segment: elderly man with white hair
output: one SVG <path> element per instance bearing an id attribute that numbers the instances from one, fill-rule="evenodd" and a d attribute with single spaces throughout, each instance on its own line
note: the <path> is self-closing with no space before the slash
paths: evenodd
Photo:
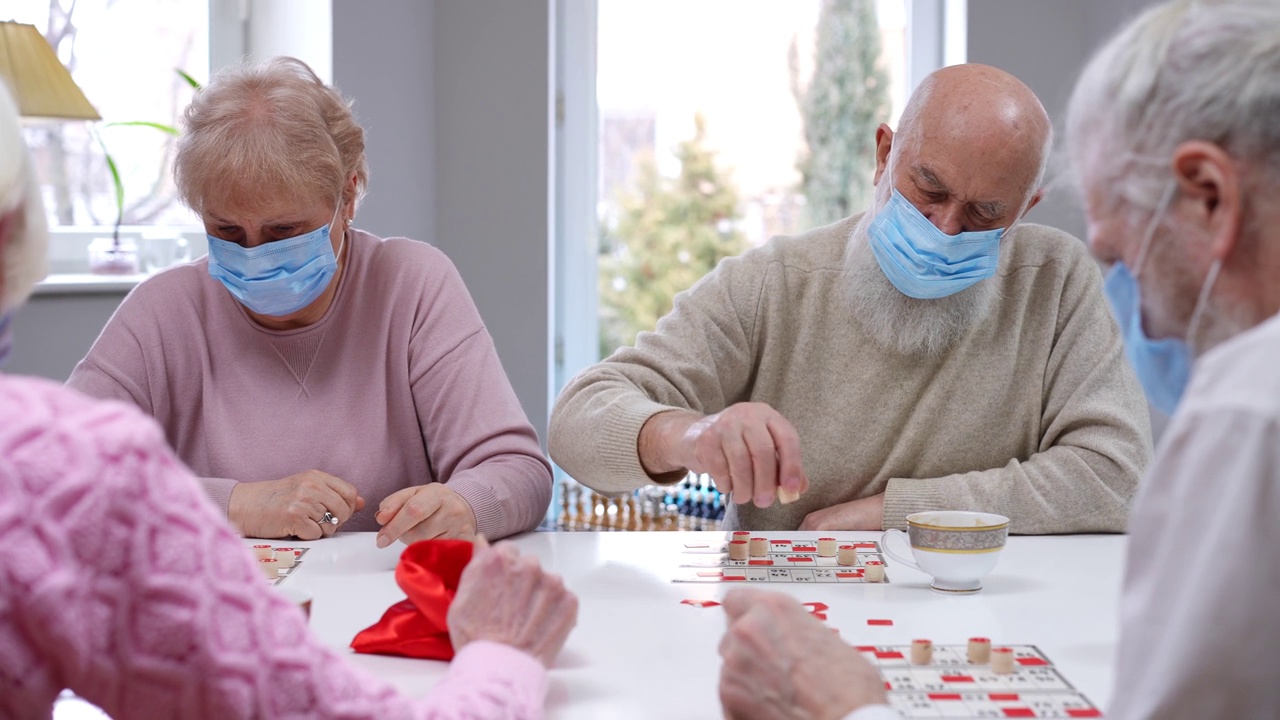
<path id="1" fill-rule="evenodd" d="M 1122 612 L 1116 697 L 1109 718 L 1280 718 L 1280 626 L 1274 614 L 1280 591 L 1280 351 L 1280 57 L 1280 6 L 1274 0 L 1178 1 L 1151 8 L 1101 50 L 1085 70 L 1072 98 L 1067 121 L 1067 149 L 1084 195 L 1091 247 L 1100 260 L 1115 263 L 1105 283 L 1124 330 L 1127 352 L 1152 400 L 1178 408 L 1134 506 Z M 1184 569 L 1205 568 L 1214 581 L 1187 584 Z"/>
<path id="2" fill-rule="evenodd" d="M 1009 516 L 1014 533 L 1122 531 L 1139 475 L 1151 456 L 1147 409 L 1101 292 L 1101 275 L 1079 241 L 1055 229 L 1020 221 L 1038 199 L 1051 136 L 1049 119 L 1034 94 L 1011 74 L 985 65 L 961 65 L 934 72 L 913 94 L 896 133 L 884 124 L 876 131 L 876 200 L 870 211 L 796 237 L 783 237 L 726 262 L 675 301 L 674 310 L 650 333 L 569 382 L 553 410 L 549 442 L 552 458 L 574 478 L 603 492 L 623 492 L 653 482 L 676 482 L 689 471 L 709 473 L 734 498 L 728 525 L 748 529 L 860 530 L 902 526 L 911 512 L 941 509 L 985 510 Z M 797 501 L 775 506 L 774 500 L 802 493 Z"/>
<path id="3" fill-rule="evenodd" d="M 1122 602 L 1115 691 L 1108 719 L 1280 718 L 1280 625 L 1274 618 L 1280 592 L 1280 331 L 1280 125 L 1280 6 L 1272 0 L 1180 0 L 1152 7 L 1118 34 L 1090 61 L 1075 90 L 1068 110 L 1066 148 L 1084 195 L 1091 247 L 1099 259 L 1112 264 L 1105 284 L 1124 331 L 1128 354 L 1154 404 L 1176 412 L 1134 506 Z M 782 717 L 769 711 L 780 703 L 798 710 L 784 717 L 892 719 L 878 673 L 788 597 L 736 590 L 724 599 L 731 623 L 720 650 L 725 659 L 720 693 L 729 718 Z M 1189 580 L 1188 568 L 1203 574 L 1204 581 Z"/>

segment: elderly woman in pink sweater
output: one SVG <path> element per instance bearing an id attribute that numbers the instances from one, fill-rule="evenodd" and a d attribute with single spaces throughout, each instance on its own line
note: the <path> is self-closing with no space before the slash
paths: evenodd
<path id="1" fill-rule="evenodd" d="M 0 718 L 48 718 L 56 696 L 67 687 L 117 717 L 144 718 L 540 718 L 551 664 L 576 621 L 577 600 L 560 581 L 509 545 L 481 546 L 463 574 L 449 614 L 450 635 L 457 653 L 449 670 L 426 698 L 411 701 L 386 683 L 348 665 L 344 655 L 320 643 L 309 632 L 303 614 L 264 582 L 253 560 L 191 474 L 167 447 L 159 427 L 130 404 L 94 400 L 46 381 L 0 374 Z M 0 82 L 0 363 L 12 345 L 10 320 L 43 272 L 48 233 L 13 102 Z M 190 560 L 181 571 L 152 559 L 177 555 Z"/>
<path id="2" fill-rule="evenodd" d="M 131 402 L 156 419 L 179 457 L 198 474 L 209 496 L 244 535 L 263 538 L 328 536 L 337 530 L 378 531 L 378 546 L 438 537 L 502 537 L 537 526 L 550 503 L 552 478 L 537 438 L 510 385 L 490 337 L 456 269 L 442 253 L 426 243 L 400 238 L 382 239 L 350 227 L 368 178 L 362 131 L 344 98 L 297 59 L 278 59 L 225 72 L 200 91 L 187 109 L 174 165 L 180 197 L 204 220 L 210 255 L 141 283 L 123 303 L 67 383 L 86 394 Z"/>

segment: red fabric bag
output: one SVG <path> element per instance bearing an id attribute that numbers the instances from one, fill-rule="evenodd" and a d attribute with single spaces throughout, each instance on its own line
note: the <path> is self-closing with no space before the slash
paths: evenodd
<path id="1" fill-rule="evenodd" d="M 426 659 L 452 660 L 454 654 L 446 621 L 448 609 L 455 596 L 462 571 L 471 559 L 474 546 L 472 542 L 460 540 L 429 540 L 412 543 L 402 554 L 395 571 L 396 582 L 409 598 L 391 606 L 377 623 L 358 633 L 350 645 L 359 653 L 395 655 Z"/>

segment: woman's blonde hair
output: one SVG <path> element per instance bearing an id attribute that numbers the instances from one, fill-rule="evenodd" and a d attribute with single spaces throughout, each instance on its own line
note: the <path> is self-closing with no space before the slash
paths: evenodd
<path id="1" fill-rule="evenodd" d="M 363 129 L 355 119 L 349 102 L 335 89 L 324 84 L 304 62 L 290 57 L 279 57 L 260 64 L 249 64 L 219 72 L 195 97 L 184 113 L 184 133 L 178 142 L 174 168 L 176 184 L 183 202 L 200 214 L 209 202 L 229 202 L 252 208 L 263 197 L 295 197 L 301 202 L 341 197 L 352 176 L 356 177 L 356 197 L 343 199 L 358 200 L 364 193 L 368 178 Z"/>
<path id="2" fill-rule="evenodd" d="M 8 312 L 25 302 L 35 285 L 46 276 L 48 244 L 48 227 L 32 162 L 24 140 L 17 108 L 4 82 L 0 80 L 0 218 L 11 215 L 8 228 L 0 239 L 0 313 Z"/>

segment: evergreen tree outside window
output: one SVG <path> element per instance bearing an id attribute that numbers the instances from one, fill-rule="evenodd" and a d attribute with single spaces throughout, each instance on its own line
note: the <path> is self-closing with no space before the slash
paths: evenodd
<path id="1" fill-rule="evenodd" d="M 782 234 L 795 234 L 867 209 L 874 166 L 874 132 L 880 122 L 894 124 L 906 97 L 906 0 L 598 0 L 597 91 L 599 106 L 599 245 L 598 312 L 601 358 L 630 343 L 671 309 L 674 296 L 712 270 L 718 262 Z"/>

